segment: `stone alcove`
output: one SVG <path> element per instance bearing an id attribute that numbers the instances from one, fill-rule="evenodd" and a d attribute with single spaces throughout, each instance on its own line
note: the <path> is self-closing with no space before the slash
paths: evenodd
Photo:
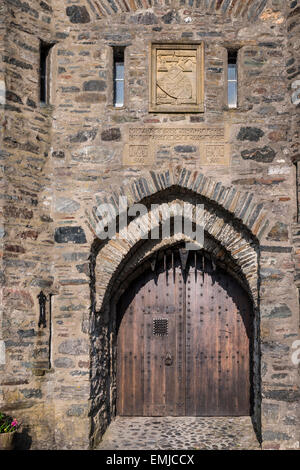
<path id="1" fill-rule="evenodd" d="M 115 415 L 116 383 L 116 314 L 115 307 L 119 298 L 126 289 L 130 281 L 142 271 L 146 261 L 157 251 L 190 240 L 181 232 L 173 233 L 170 237 L 162 240 L 150 240 L 137 235 L 137 227 L 142 224 L 142 217 L 149 217 L 153 206 L 162 213 L 164 205 L 176 202 L 180 205 L 185 202 L 193 205 L 204 204 L 202 224 L 205 232 L 204 249 L 207 255 L 214 258 L 243 285 L 252 300 L 254 309 L 253 379 L 254 403 L 252 420 L 256 431 L 260 437 L 260 352 L 259 329 L 260 318 L 259 311 L 259 241 L 245 223 L 229 210 L 230 204 L 226 203 L 221 204 L 199 192 L 193 191 L 177 181 L 177 184 L 172 184 L 157 191 L 153 190 L 148 196 L 140 199 L 136 196 L 136 201 L 145 204 L 148 210 L 147 214 L 129 221 L 127 241 L 119 237 L 113 240 L 95 240 L 91 254 L 91 299 L 92 303 L 90 328 L 91 350 L 91 387 L 90 406 L 91 428 L 91 446 L 97 444 L 111 420 Z M 247 204 L 248 195 L 242 203 L 234 191 L 231 202 L 235 199 L 235 209 L 242 212 Z M 254 213 L 258 219 L 262 208 L 254 204 L 247 219 L 255 226 Z M 158 175 L 154 173 L 147 178 L 158 181 Z M 157 216 L 150 219 L 160 225 Z M 233 192 L 227 187 L 227 195 Z M 188 181 L 191 174 L 188 174 L 185 181 Z M 265 221 L 260 219 L 259 227 Z M 212 186 L 216 187 L 217 183 L 213 182 Z M 215 190 L 210 194 L 216 194 Z M 120 194 L 124 194 L 121 189 Z"/>

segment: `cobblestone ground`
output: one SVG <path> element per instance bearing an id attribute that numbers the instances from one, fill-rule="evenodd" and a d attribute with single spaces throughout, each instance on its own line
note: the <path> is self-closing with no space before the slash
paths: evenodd
<path id="1" fill-rule="evenodd" d="M 212 450 L 240 450 L 244 449 L 259 450 L 260 448 L 254 432 L 250 417 L 241 417 L 227 418 L 219 417 L 215 418 L 191 417 L 165 417 L 161 418 L 147 417 L 117 417 L 111 424 L 105 434 L 102 441 L 98 447 L 101 450 L 173 450 L 193 450 L 197 449 Z"/>

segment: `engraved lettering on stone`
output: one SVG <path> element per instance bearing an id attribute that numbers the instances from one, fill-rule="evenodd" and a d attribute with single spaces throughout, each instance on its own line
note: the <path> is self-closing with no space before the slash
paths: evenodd
<path id="1" fill-rule="evenodd" d="M 148 146 L 142 145 L 130 145 L 129 150 L 129 157 L 131 164 L 147 164 L 148 150 Z"/>
<path id="2" fill-rule="evenodd" d="M 206 163 L 213 164 L 217 164 L 224 161 L 224 146 L 222 145 L 207 145 L 206 148 Z"/>
<path id="3" fill-rule="evenodd" d="M 182 141 L 205 140 L 209 139 L 220 140 L 224 140 L 224 129 L 222 128 L 155 128 L 133 128 L 129 130 L 129 139 L 148 138 L 149 140 L 172 141 Z"/>
<path id="4" fill-rule="evenodd" d="M 204 165 L 228 165 L 230 160 L 228 146 L 224 127 L 156 127 L 129 127 L 128 132 L 128 145 L 125 151 L 123 161 L 124 165 L 149 165 L 155 162 L 157 151 L 160 144 L 184 144 L 193 145 L 198 144 L 200 152 L 199 164 Z"/>

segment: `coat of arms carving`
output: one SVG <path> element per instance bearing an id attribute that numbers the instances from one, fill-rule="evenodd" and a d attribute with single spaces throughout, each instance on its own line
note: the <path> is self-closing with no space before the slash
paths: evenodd
<path id="1" fill-rule="evenodd" d="M 151 49 L 150 99 L 150 103 L 149 110 L 155 112 L 203 112 L 203 85 L 204 81 L 203 66 L 203 44 L 182 45 L 166 44 L 168 45 L 156 44 L 152 44 Z"/>

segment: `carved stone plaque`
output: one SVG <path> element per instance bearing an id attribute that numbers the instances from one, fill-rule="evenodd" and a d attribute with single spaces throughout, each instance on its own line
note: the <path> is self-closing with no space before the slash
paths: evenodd
<path id="1" fill-rule="evenodd" d="M 224 145 L 208 144 L 209 145 L 205 145 L 205 152 L 203 158 L 202 163 L 206 165 L 222 165 L 226 164 L 225 153 L 225 149 Z"/>
<path id="2" fill-rule="evenodd" d="M 134 145 L 129 145 L 126 152 L 125 152 L 123 160 L 123 164 L 125 164 L 131 166 L 144 166 L 153 163 L 153 157 L 152 159 L 149 153 L 149 148 L 147 145 L 133 144 Z"/>
<path id="3" fill-rule="evenodd" d="M 199 166 L 205 165 L 212 166 L 226 166 L 230 164 L 230 154 L 229 131 L 228 126 L 178 126 L 174 127 L 158 126 L 129 126 L 126 131 L 126 143 L 124 147 L 123 160 L 123 164 L 127 166 L 152 166 L 157 160 L 157 155 L 161 147 L 168 148 L 171 157 L 172 155 L 193 152 Z"/>
<path id="4" fill-rule="evenodd" d="M 150 90 L 150 95 L 149 112 L 204 112 L 204 99 L 203 44 L 180 45 L 170 44 L 151 44 Z"/>

